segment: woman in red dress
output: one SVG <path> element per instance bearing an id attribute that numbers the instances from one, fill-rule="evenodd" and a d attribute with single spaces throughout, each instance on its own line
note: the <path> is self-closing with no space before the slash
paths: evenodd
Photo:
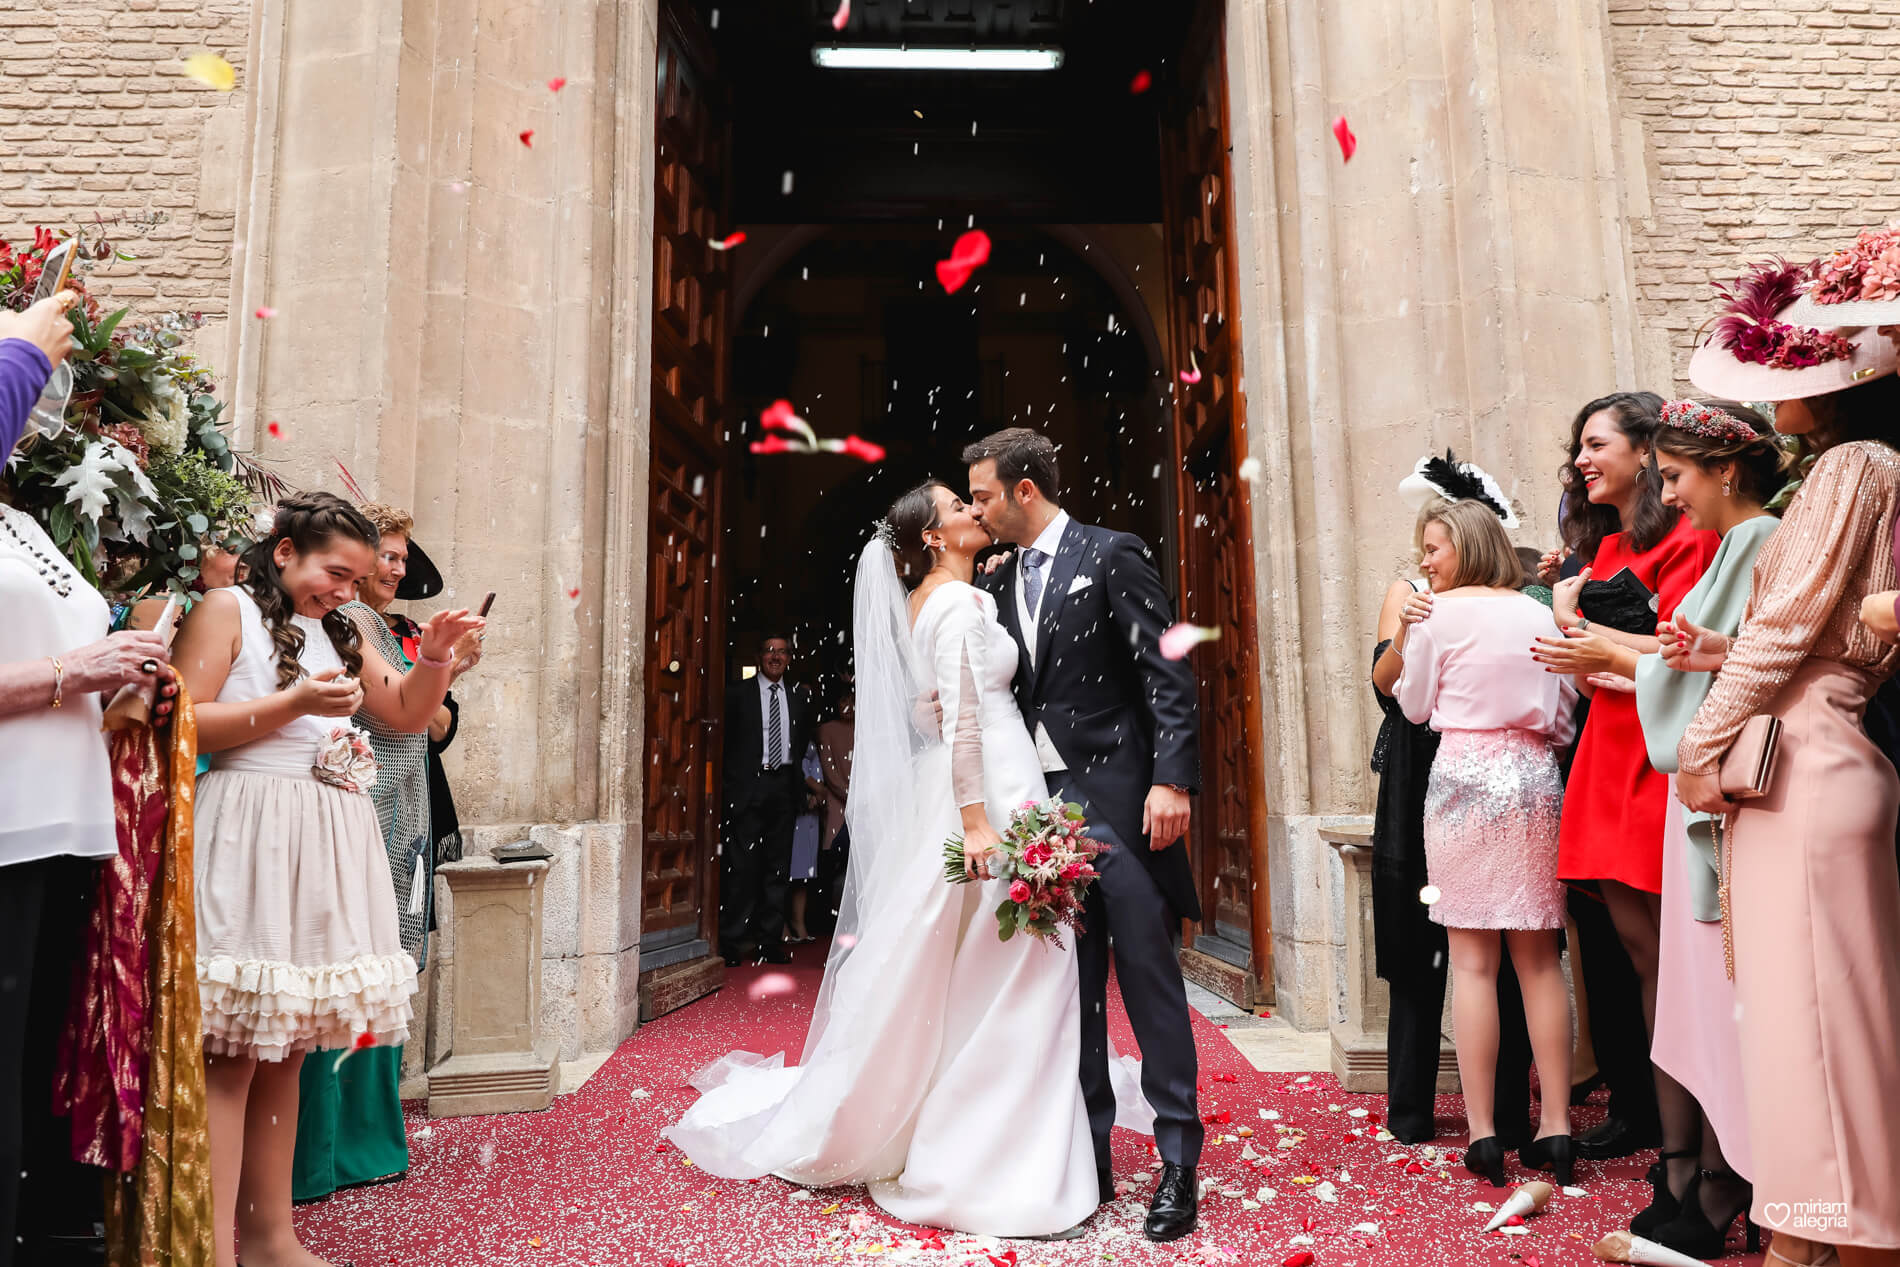
<path id="1" fill-rule="evenodd" d="M 1556 586 L 1553 608 L 1568 638 L 1562 648 L 1539 647 L 1539 657 L 1555 670 L 1588 674 L 1606 669 L 1610 642 L 1646 655 L 1660 649 L 1654 631 L 1707 569 L 1721 541 L 1718 533 L 1694 529 L 1675 509 L 1663 506 L 1652 451 L 1662 401 L 1652 393 L 1621 393 L 1586 404 L 1572 426 L 1571 463 L 1564 471 L 1566 547 L 1591 563 L 1581 574 Z M 1596 690 L 1567 782 L 1561 827 L 1558 877 L 1567 881 L 1597 881 L 1617 933 L 1640 979 L 1646 1023 L 1653 1032 L 1659 937 L 1663 837 L 1669 780 L 1650 765 L 1634 695 L 1623 691 Z M 1615 581 L 1625 569 L 1655 598 L 1649 611 L 1606 588 L 1587 583 Z"/>

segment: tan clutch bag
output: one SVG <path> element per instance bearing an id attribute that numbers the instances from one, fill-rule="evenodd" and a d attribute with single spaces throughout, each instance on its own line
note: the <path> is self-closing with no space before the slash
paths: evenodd
<path id="1" fill-rule="evenodd" d="M 1769 788 L 1775 767 L 1782 724 L 1778 717 L 1768 714 L 1757 714 L 1749 719 L 1721 763 L 1719 774 L 1720 789 L 1725 796 L 1738 801 L 1764 796 Z"/>

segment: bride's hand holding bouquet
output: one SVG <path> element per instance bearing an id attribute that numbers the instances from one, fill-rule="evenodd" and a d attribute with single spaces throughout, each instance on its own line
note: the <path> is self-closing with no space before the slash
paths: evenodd
<path id="1" fill-rule="evenodd" d="M 993 877 L 988 864 L 1002 846 L 1002 839 L 990 824 L 982 803 L 976 803 L 962 809 L 963 824 L 962 847 L 965 879 L 985 880 Z"/>

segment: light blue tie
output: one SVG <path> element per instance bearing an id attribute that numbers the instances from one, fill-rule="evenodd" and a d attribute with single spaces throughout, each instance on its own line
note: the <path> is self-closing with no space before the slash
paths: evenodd
<path id="1" fill-rule="evenodd" d="M 1024 551 L 1024 592 L 1027 609 L 1032 622 L 1039 618 L 1039 602 L 1044 582 L 1042 569 L 1052 556 L 1033 547 Z"/>

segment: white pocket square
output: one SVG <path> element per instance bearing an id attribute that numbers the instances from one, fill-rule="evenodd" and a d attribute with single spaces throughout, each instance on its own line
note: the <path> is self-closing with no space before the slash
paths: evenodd
<path id="1" fill-rule="evenodd" d="M 1074 577 L 1068 593 L 1072 595 L 1085 589 L 1093 584 L 1093 578 L 1085 575 Z"/>

